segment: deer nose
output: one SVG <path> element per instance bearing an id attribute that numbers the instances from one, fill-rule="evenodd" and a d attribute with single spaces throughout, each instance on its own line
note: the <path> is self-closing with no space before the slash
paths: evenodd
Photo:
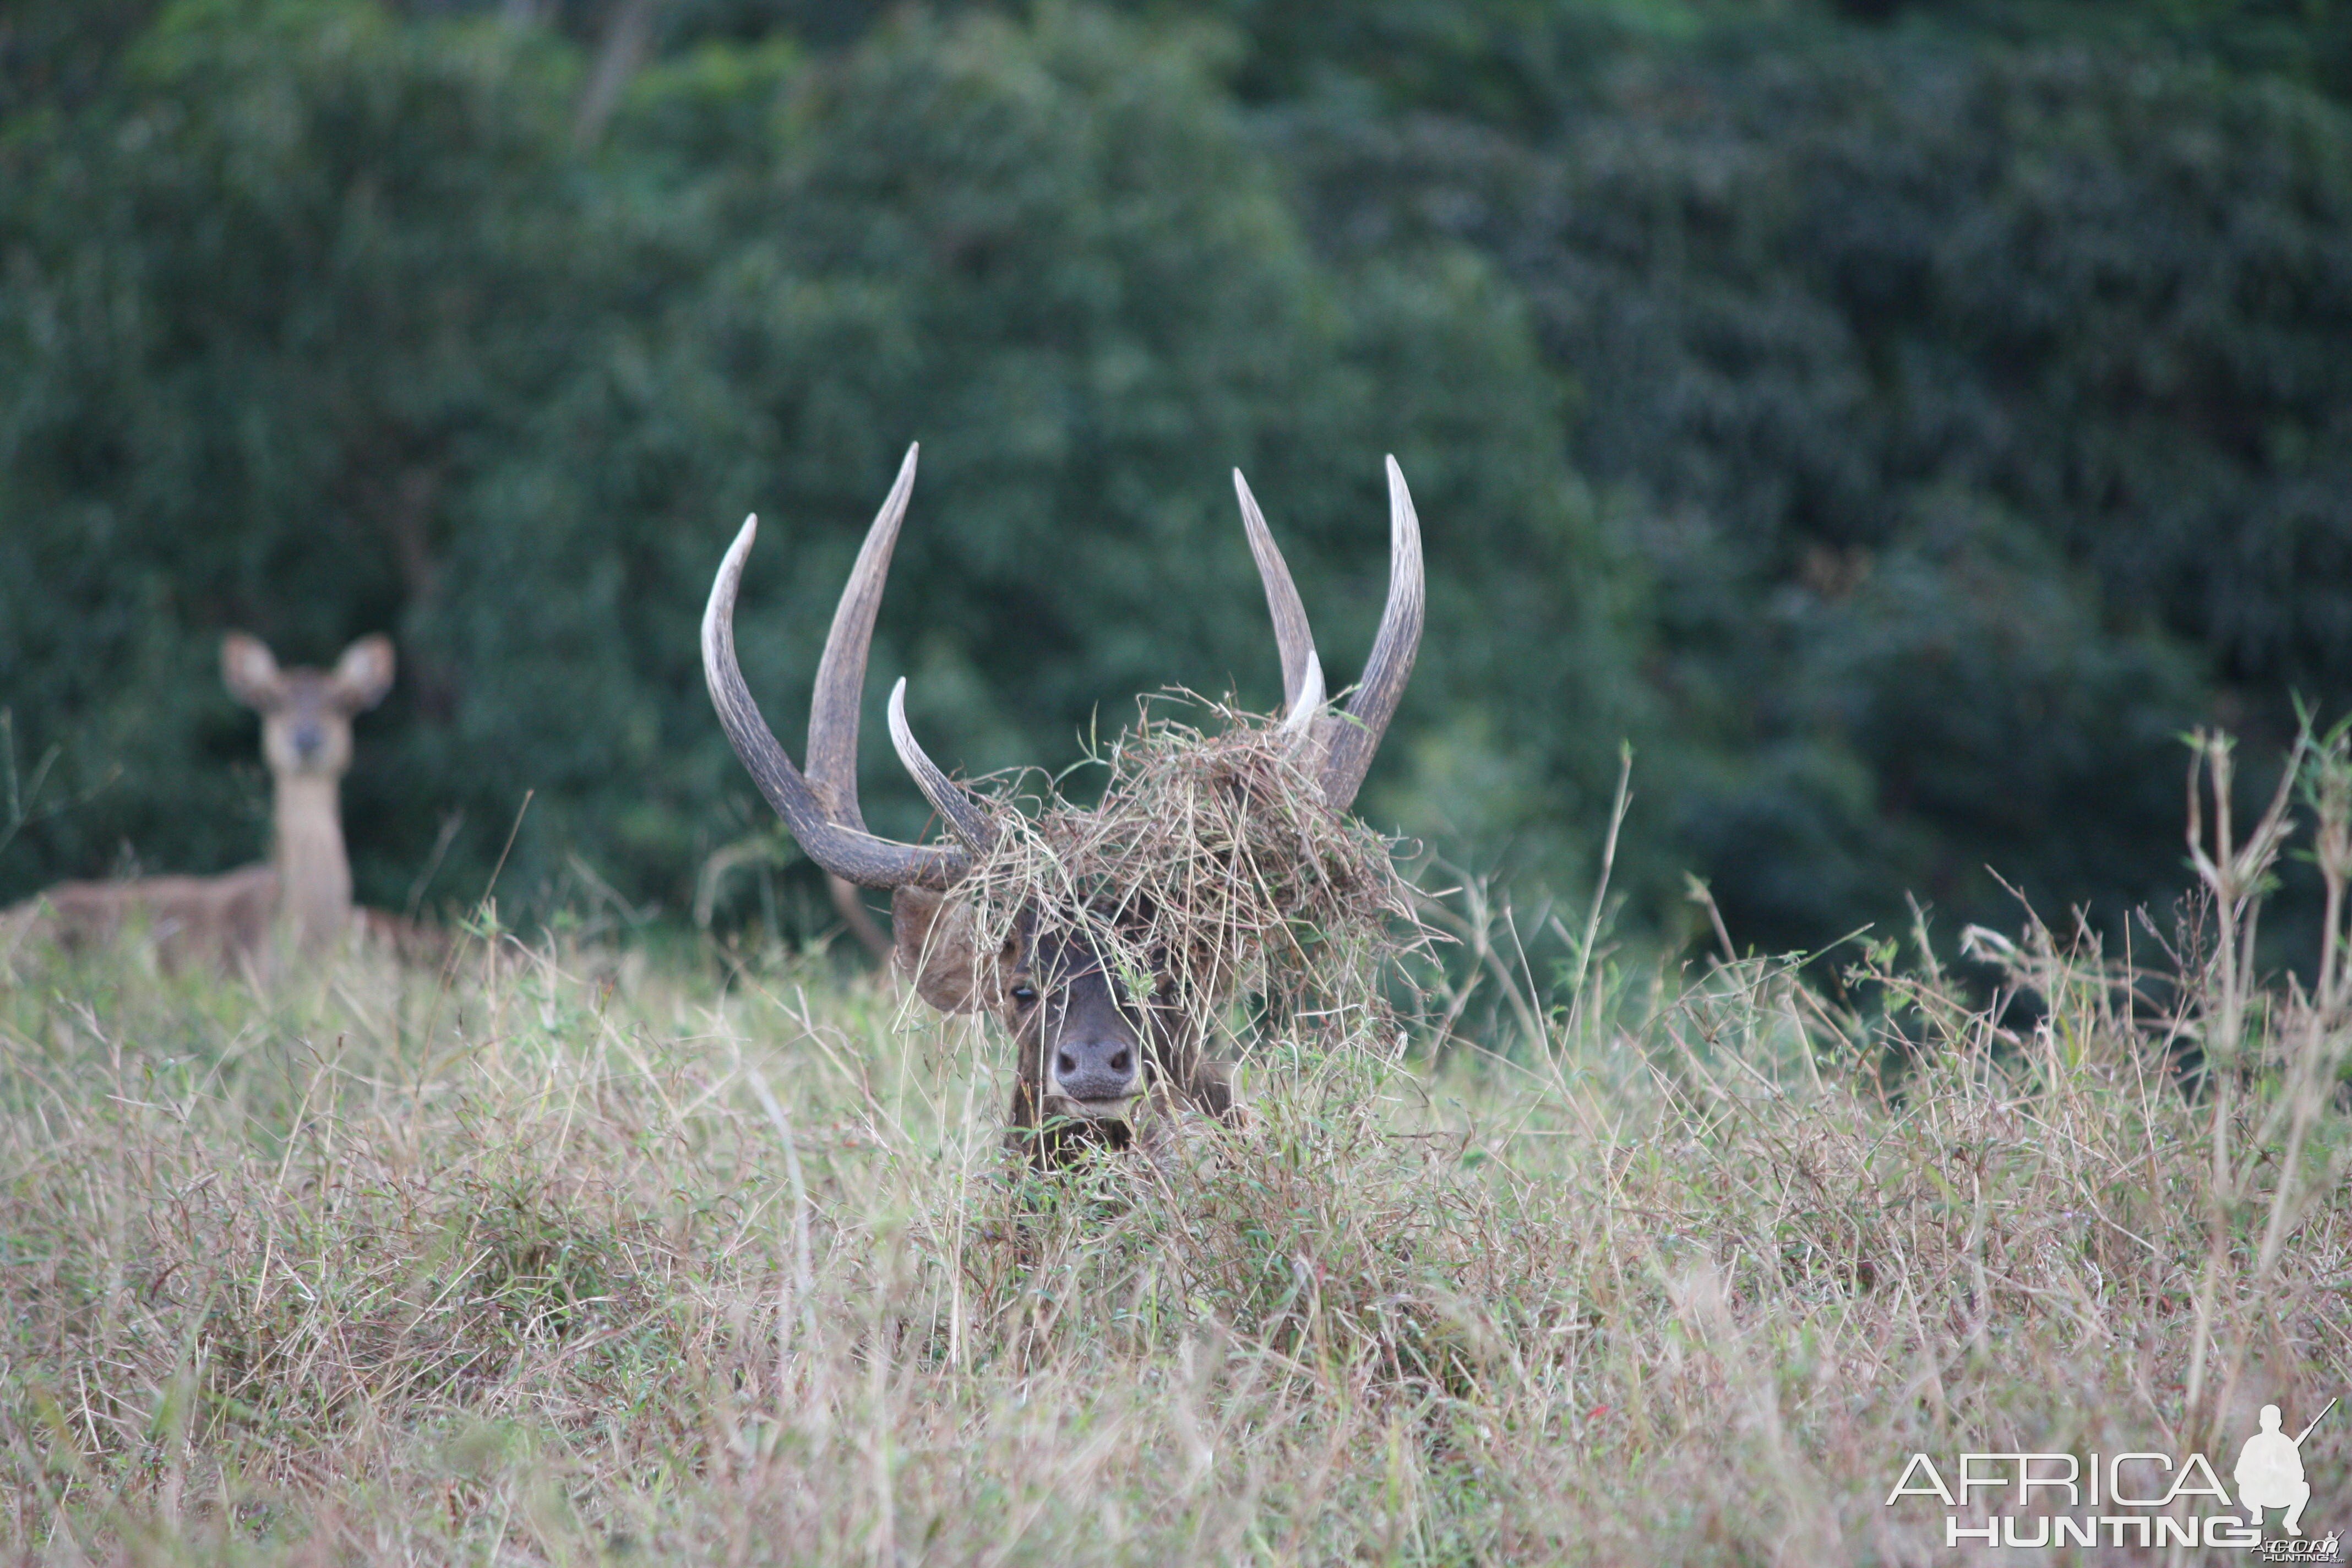
<path id="1" fill-rule="evenodd" d="M 297 755 L 301 761 L 308 762 L 314 758 L 323 747 L 324 738 L 323 729 L 314 724 L 304 724 L 296 727 L 289 737 Z"/>
<path id="2" fill-rule="evenodd" d="M 1097 1100 L 1127 1098 L 1138 1091 L 1136 1055 L 1132 1041 L 1115 1037 L 1066 1039 L 1057 1049 L 1055 1063 L 1058 1089 L 1063 1095 L 1077 1100 Z"/>

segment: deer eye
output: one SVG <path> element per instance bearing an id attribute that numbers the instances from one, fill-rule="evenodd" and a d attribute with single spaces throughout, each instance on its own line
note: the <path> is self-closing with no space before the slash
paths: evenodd
<path id="1" fill-rule="evenodd" d="M 1025 984 L 1020 984 L 1013 987 L 1011 992 L 1012 998 L 1017 1005 L 1025 1007 L 1034 1004 L 1038 994 L 1034 988 Z"/>

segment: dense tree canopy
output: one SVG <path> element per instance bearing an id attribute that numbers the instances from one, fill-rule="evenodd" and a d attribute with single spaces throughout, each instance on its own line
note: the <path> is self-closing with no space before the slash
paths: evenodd
<path id="1" fill-rule="evenodd" d="M 1341 112 L 1297 115 L 1290 133 L 1316 184 L 1324 233 L 1376 250 L 1419 228 L 1471 237 L 1523 286 L 1547 352 L 1580 386 L 1568 440 L 1585 473 L 1635 497 L 1629 541 L 1654 584 L 1659 692 L 1731 768 L 1708 768 L 1676 801 L 1683 838 L 1752 929 L 1817 932 L 1893 881 L 1963 908 L 1998 899 L 1987 864 L 2052 902 L 2158 897 L 2176 873 L 2161 845 L 2179 821 L 2172 735 L 2209 715 L 2277 735 L 2293 689 L 2340 708 L 2352 680 L 2352 174 L 2343 111 L 2271 80 L 2234 81 L 2200 64 L 2001 46 L 1962 49 L 1929 34 L 1828 37 L 1793 59 L 1777 35 L 1723 36 L 1707 51 L 1634 60 L 1570 93 L 1540 139 L 1482 136 L 1452 121 L 1372 124 Z"/>
<path id="2" fill-rule="evenodd" d="M 1641 918 L 1675 930 L 1680 871 L 1709 879 L 1740 941 L 1813 943 L 1921 898 L 1969 919 L 1999 913 L 2002 879 L 2107 920 L 2178 885 L 2179 730 L 2213 720 L 2275 736 L 2296 690 L 2331 711 L 2352 705 L 2352 192 L 2340 19 L 2235 0 L 2120 10 L 2077 0 L 1750 8 L 1654 0 L 877 6 L 834 0 L 34 1 L 0 22 L 0 690 L 20 768 L 56 746 L 47 816 L 0 847 L 0 896 L 122 865 L 214 869 L 258 853 L 263 789 L 246 719 L 211 677 L 218 633 L 245 626 L 307 661 L 388 627 L 405 661 L 392 703 L 365 721 L 346 811 L 364 898 L 434 903 L 478 894 L 530 791 L 501 898 L 686 906 L 711 851 L 768 825 L 701 696 L 693 627 L 717 553 L 745 510 L 765 520 L 743 606 L 746 665 L 781 733 L 795 737 L 833 594 L 907 441 L 923 442 L 923 475 L 885 607 L 869 703 L 901 672 L 926 741 L 964 768 L 1064 763 L 1166 683 L 1271 701 L 1274 657 L 1225 476 L 1244 468 L 1288 549 L 1336 671 L 1353 671 L 1382 592 L 1381 452 L 1401 457 L 1427 524 L 1433 595 L 1426 653 L 1366 807 L 1464 863 L 1567 891 L 1590 880 L 1622 739 L 1640 753 L 1622 878 Z M 874 747 L 868 814 L 911 833 L 919 802 Z"/>

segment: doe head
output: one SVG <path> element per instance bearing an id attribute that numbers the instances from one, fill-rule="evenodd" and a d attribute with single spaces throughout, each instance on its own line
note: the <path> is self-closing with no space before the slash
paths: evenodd
<path id="1" fill-rule="evenodd" d="M 231 696 L 263 717 L 263 753 L 275 776 L 338 779 L 348 768 L 352 754 L 352 717 L 378 704 L 393 684 L 394 658 L 391 639 L 379 634 L 362 637 L 345 649 L 331 670 L 280 668 L 267 645 L 247 634 L 231 632 L 222 644 L 223 679 Z"/>

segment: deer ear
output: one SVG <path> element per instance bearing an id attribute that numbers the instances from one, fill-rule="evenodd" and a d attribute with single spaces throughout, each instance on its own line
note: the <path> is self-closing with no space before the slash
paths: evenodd
<path id="1" fill-rule="evenodd" d="M 268 710 L 283 698 L 284 687 L 274 656 L 260 640 L 246 634 L 232 631 L 224 637 L 221 649 L 222 673 L 225 685 L 236 700 L 252 709 Z"/>
<path id="2" fill-rule="evenodd" d="M 912 976 L 918 994 L 929 1006 L 949 1015 L 979 1011 L 977 958 L 971 910 L 963 900 L 921 888 L 902 885 L 891 895 L 895 960 L 901 971 Z"/>
<path id="3" fill-rule="evenodd" d="M 393 683 L 394 668 L 394 647 L 390 639 L 381 634 L 362 637 L 350 646 L 340 658 L 330 680 L 336 700 L 349 712 L 368 710 L 382 700 Z"/>

